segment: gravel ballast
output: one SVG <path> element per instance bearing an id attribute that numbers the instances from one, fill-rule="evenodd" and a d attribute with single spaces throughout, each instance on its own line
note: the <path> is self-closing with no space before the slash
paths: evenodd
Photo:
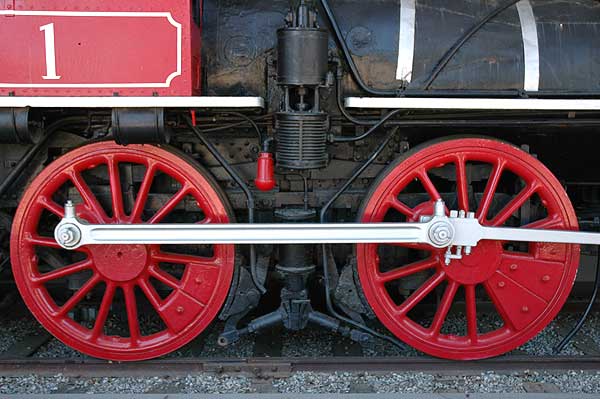
<path id="1" fill-rule="evenodd" d="M 112 393 L 131 394 L 154 393 L 206 393 L 210 394 L 223 393 L 255 393 L 259 385 L 264 392 L 265 385 L 271 385 L 271 393 L 305 393 L 309 394 L 372 393 L 524 393 L 546 389 L 555 392 L 594 394 L 600 392 L 600 372 L 573 371 L 556 373 L 523 371 L 505 374 L 488 372 L 465 376 L 453 376 L 422 373 L 403 373 L 381 374 L 359 373 L 322 373 L 302 372 L 293 374 L 287 378 L 257 381 L 243 376 L 200 374 L 174 378 L 162 377 L 138 378 L 123 377 L 117 378 L 76 378 L 59 375 L 52 377 L 42 377 L 31 375 L 23 377 L 0 377 L 0 394 L 38 394 L 71 393 L 102 394 Z"/>

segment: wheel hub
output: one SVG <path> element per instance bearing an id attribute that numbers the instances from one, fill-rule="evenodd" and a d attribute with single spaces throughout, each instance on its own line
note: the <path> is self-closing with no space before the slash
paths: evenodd
<path id="1" fill-rule="evenodd" d="M 462 285 L 469 285 L 480 284 L 490 279 L 500 266 L 502 258 L 501 259 L 502 246 L 500 242 L 486 241 L 481 241 L 478 246 L 473 248 L 471 254 L 463 256 L 462 259 L 453 260 L 447 267 L 442 259 L 441 263 L 444 263 L 443 269 L 447 274 L 449 279 L 453 280 Z"/>
<path id="2" fill-rule="evenodd" d="M 124 282 L 134 280 L 144 272 L 148 266 L 148 248 L 144 245 L 99 245 L 90 247 L 91 258 L 94 262 L 99 273 L 108 280 L 116 282 Z"/>

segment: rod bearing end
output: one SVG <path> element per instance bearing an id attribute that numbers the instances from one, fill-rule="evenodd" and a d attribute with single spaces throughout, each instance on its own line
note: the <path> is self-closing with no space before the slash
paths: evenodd
<path id="1" fill-rule="evenodd" d="M 58 227 L 55 234 L 55 238 L 58 244 L 67 249 L 75 248 L 81 241 L 82 236 L 81 231 L 77 226 L 73 224 L 68 223 L 62 225 Z"/>
<path id="2" fill-rule="evenodd" d="M 432 245 L 438 248 L 442 248 L 450 246 L 454 238 L 455 233 L 454 228 L 449 222 L 444 221 L 440 221 L 433 224 L 430 228 L 428 234 L 430 241 Z"/>

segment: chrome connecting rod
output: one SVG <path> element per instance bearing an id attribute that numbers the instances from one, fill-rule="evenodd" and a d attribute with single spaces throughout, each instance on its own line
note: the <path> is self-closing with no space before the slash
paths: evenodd
<path id="1" fill-rule="evenodd" d="M 443 248 L 449 245 L 454 234 L 452 226 L 445 216 L 432 216 L 428 222 L 420 223 L 350 224 L 208 224 L 204 225 L 192 224 L 118 225 L 93 225 L 76 218 L 73 204 L 69 202 L 65 207 L 65 216 L 55 230 L 55 239 L 64 249 L 75 249 L 87 245 L 118 244 L 282 244 L 299 243 L 303 244 L 378 243 L 428 243 L 438 248 Z M 444 214 L 444 204 L 440 203 L 437 213 Z"/>
<path id="2" fill-rule="evenodd" d="M 399 243 L 418 243 L 430 245 L 436 248 L 447 248 L 446 263 L 450 263 L 452 259 L 459 259 L 470 254 L 472 249 L 482 240 L 533 242 L 600 245 L 600 234 L 572 231 L 490 227 L 482 226 L 472 213 L 452 211 L 449 217 L 445 214 L 445 203 L 441 200 L 436 203 L 434 215 L 423 217 L 419 223 L 335 224 L 214 224 L 200 225 L 196 224 L 122 225 L 93 225 L 81 220 L 76 217 L 73 204 L 69 201 L 65 207 L 65 216 L 55 229 L 55 239 L 61 247 L 71 250 L 87 245 L 126 244 L 282 244 Z"/>

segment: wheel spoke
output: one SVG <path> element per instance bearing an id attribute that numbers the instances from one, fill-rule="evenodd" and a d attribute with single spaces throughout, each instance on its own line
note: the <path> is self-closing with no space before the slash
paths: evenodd
<path id="1" fill-rule="evenodd" d="M 95 215 L 98 219 L 99 222 L 108 220 L 106 213 L 89 187 L 79 172 L 71 171 L 70 174 L 70 178 L 73 183 L 87 206 Z"/>
<path id="2" fill-rule="evenodd" d="M 148 222 L 150 224 L 160 223 L 187 195 L 189 192 L 189 186 L 184 186 L 160 208 L 157 212 Z"/>
<path id="3" fill-rule="evenodd" d="M 31 281 L 35 284 L 42 284 L 69 276 L 80 272 L 88 269 L 93 266 L 93 262 L 91 259 L 87 259 L 80 262 L 57 269 L 43 274 L 38 277 L 34 277 Z"/>
<path id="4" fill-rule="evenodd" d="M 528 224 L 520 227 L 526 229 L 541 229 L 548 230 L 555 229 L 559 228 L 563 226 L 563 222 L 560 217 L 555 216 L 551 216 Z"/>
<path id="5" fill-rule="evenodd" d="M 458 199 L 459 209 L 468 212 L 469 210 L 469 199 L 468 180 L 466 170 L 466 161 L 463 156 L 459 156 L 455 164 L 456 165 L 457 193 Z"/>
<path id="6" fill-rule="evenodd" d="M 52 213 L 58 217 L 62 219 L 64 216 L 64 208 L 51 199 L 48 198 L 44 196 L 40 196 L 38 199 L 38 204 L 39 204 Z"/>
<path id="7" fill-rule="evenodd" d="M 497 227 L 501 226 L 516 212 L 534 195 L 538 188 L 537 182 L 528 185 L 514 198 L 498 213 L 491 222 L 490 221 L 491 226 Z"/>
<path id="8" fill-rule="evenodd" d="M 154 287 L 150 284 L 148 280 L 144 279 L 140 279 L 137 283 L 150 303 L 156 311 L 162 318 L 161 306 L 162 300 L 156 291 Z"/>
<path id="9" fill-rule="evenodd" d="M 405 216 L 409 219 L 414 219 L 416 216 L 415 211 L 411 208 L 395 197 L 391 197 L 389 201 L 389 206 Z"/>
<path id="10" fill-rule="evenodd" d="M 467 334 L 470 339 L 472 343 L 477 342 L 478 338 L 478 331 L 476 295 L 476 285 L 465 285 L 465 300 L 466 310 L 467 330 Z"/>
<path id="11" fill-rule="evenodd" d="M 103 332 L 104 327 L 112 304 L 116 289 L 116 286 L 112 283 L 107 283 L 101 304 L 100 305 L 98 313 L 92 332 L 92 340 L 96 340 Z"/>
<path id="12" fill-rule="evenodd" d="M 409 312 L 437 287 L 446 278 L 446 274 L 443 272 L 438 272 L 429 279 L 418 289 L 410 296 L 397 308 L 395 312 L 397 316 L 405 316 Z"/>
<path id="13" fill-rule="evenodd" d="M 47 247 L 50 248 L 61 249 L 62 247 L 58 244 L 54 238 L 44 237 L 38 235 L 34 235 L 25 239 L 31 244 L 37 246 Z"/>
<path id="14" fill-rule="evenodd" d="M 120 176 L 119 165 L 118 161 L 112 156 L 107 158 L 107 162 L 108 172 L 110 184 L 111 196 L 113 211 L 113 218 L 116 220 L 122 220 L 124 216 L 124 208 Z"/>
<path id="15" fill-rule="evenodd" d="M 151 305 L 169 330 L 172 330 L 172 321 L 166 316 L 162 306 L 162 300 L 156 291 L 156 290 L 148 280 L 144 279 L 139 279 L 138 284 L 139 286 Z"/>
<path id="16" fill-rule="evenodd" d="M 442 327 L 445 321 L 454 300 L 456 294 L 459 287 L 458 283 L 454 281 L 450 281 L 440 302 L 430 329 L 435 336 L 439 335 Z"/>
<path id="17" fill-rule="evenodd" d="M 437 200 L 441 199 L 441 197 L 438 191 L 428 175 L 427 171 L 424 169 L 418 172 L 418 177 L 422 184 L 425 189 L 433 201 L 437 201 Z"/>
<path id="18" fill-rule="evenodd" d="M 156 267 L 150 267 L 149 269 L 150 275 L 160 282 L 166 285 L 172 289 L 176 290 L 180 289 L 180 282 L 172 276 Z"/>
<path id="19" fill-rule="evenodd" d="M 91 291 L 101 280 L 99 274 L 94 274 L 79 290 L 75 292 L 71 298 L 62 306 L 56 316 L 64 316 L 70 311 L 88 295 Z"/>
<path id="20" fill-rule="evenodd" d="M 410 249 L 431 252 L 433 249 L 433 247 L 427 244 L 419 243 L 388 243 L 379 245 L 389 245 Z"/>
<path id="21" fill-rule="evenodd" d="M 124 293 L 126 310 L 131 342 L 131 346 L 137 346 L 140 339 L 140 329 L 139 325 L 138 316 L 137 302 L 133 285 L 127 284 L 122 287 Z"/>
<path id="22" fill-rule="evenodd" d="M 178 264 L 185 265 L 192 264 L 196 266 L 217 267 L 215 260 L 210 258 L 197 256 L 171 253 L 160 252 L 152 256 L 155 262 L 160 262 Z"/>
<path id="23" fill-rule="evenodd" d="M 401 279 L 406 277 L 432 268 L 439 264 L 438 260 L 434 258 L 429 258 L 409 265 L 407 265 L 399 268 L 382 274 L 377 274 L 377 279 L 380 284 L 384 284 L 393 281 Z"/>
<path id="24" fill-rule="evenodd" d="M 155 164 L 151 163 L 147 169 L 136 198 L 131 215 L 131 220 L 136 221 L 140 220 L 144 209 L 144 207 L 147 202 L 151 187 L 155 177 L 157 169 Z"/>
<path id="25" fill-rule="evenodd" d="M 499 183 L 505 166 L 505 161 L 502 160 L 495 164 L 493 169 L 488 180 L 477 214 L 477 218 L 481 221 L 486 220 L 488 214 L 490 209 Z"/>

